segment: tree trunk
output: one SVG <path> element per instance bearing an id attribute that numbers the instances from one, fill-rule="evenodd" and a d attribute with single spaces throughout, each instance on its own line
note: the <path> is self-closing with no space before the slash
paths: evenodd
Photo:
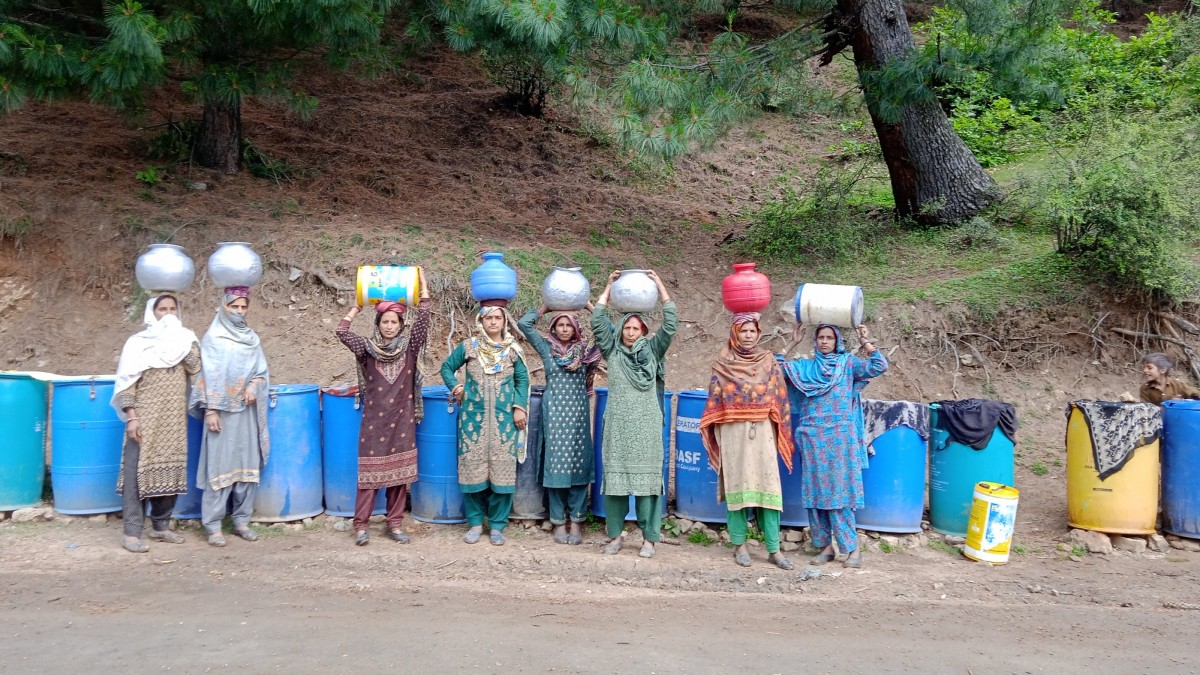
<path id="1" fill-rule="evenodd" d="M 960 223 L 979 213 L 998 197 L 997 185 L 954 131 L 944 112 L 936 102 L 904 105 L 899 120 L 894 123 L 882 119 L 872 104 L 869 110 L 889 173 L 898 217 L 911 217 L 924 224 Z M 839 18 L 848 31 L 844 38 L 852 48 L 859 75 L 876 70 L 891 60 L 909 58 L 916 50 L 901 0 L 836 0 Z"/>
<path id="2" fill-rule="evenodd" d="M 241 138 L 240 101 L 229 105 L 222 103 L 209 101 L 204 103 L 202 120 L 195 148 L 195 155 L 197 163 L 204 167 L 221 170 L 228 174 L 236 174 L 240 170 L 241 160 Z"/>

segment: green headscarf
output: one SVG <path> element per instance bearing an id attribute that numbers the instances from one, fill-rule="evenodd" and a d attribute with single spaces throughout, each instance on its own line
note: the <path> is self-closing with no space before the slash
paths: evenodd
<path id="1" fill-rule="evenodd" d="M 624 327 L 630 319 L 637 319 L 645 330 L 646 324 L 639 313 L 629 313 L 623 315 L 618 326 L 616 346 L 622 357 L 611 361 L 609 366 L 619 369 L 638 391 L 647 391 L 663 378 L 664 374 L 661 367 L 650 346 L 646 331 L 637 339 L 632 347 L 625 346 L 622 337 Z"/>

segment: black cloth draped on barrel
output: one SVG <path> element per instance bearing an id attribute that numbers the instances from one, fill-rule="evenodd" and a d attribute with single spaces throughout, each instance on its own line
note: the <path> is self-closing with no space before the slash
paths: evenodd
<path id="1" fill-rule="evenodd" d="M 1130 403 L 1103 401 L 1076 400 L 1067 405 L 1066 414 L 1069 420 L 1073 408 L 1078 408 L 1082 413 L 1090 434 L 1095 466 L 1101 480 L 1118 471 L 1127 463 L 1135 449 L 1152 442 L 1161 437 L 1162 423 L 1161 409 L 1152 403 Z"/>
<path id="2" fill-rule="evenodd" d="M 946 430 L 953 441 L 970 447 L 977 450 L 983 450 L 987 446 L 997 427 L 1012 441 L 1016 443 L 1017 420 L 1014 405 L 1007 403 L 984 399 L 940 400 L 939 425 Z"/>
<path id="3" fill-rule="evenodd" d="M 875 454 L 873 444 L 876 439 L 892 429 L 902 426 L 906 426 L 912 429 L 923 439 L 928 439 L 930 431 L 930 417 L 928 405 L 907 401 L 893 401 L 862 399 L 862 406 L 864 419 L 865 439 L 870 454 Z"/>

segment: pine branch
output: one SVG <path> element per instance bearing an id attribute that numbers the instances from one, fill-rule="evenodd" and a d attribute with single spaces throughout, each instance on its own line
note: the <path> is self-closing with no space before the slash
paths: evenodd
<path id="1" fill-rule="evenodd" d="M 54 14 L 71 18 L 81 22 L 102 28 L 106 27 L 104 22 L 93 17 L 79 14 L 62 9 L 47 7 L 40 5 L 31 3 L 27 6 L 35 10 L 50 14 Z"/>

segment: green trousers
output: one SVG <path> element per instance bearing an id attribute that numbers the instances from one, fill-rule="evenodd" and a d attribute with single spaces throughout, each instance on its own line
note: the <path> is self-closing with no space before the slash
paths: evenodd
<path id="1" fill-rule="evenodd" d="M 780 549 L 780 522 L 781 512 L 776 510 L 760 508 L 753 508 L 759 529 L 764 536 L 766 550 L 770 553 L 777 553 Z M 738 510 L 727 510 L 727 524 L 731 543 L 737 546 L 745 543 L 748 535 L 748 520 L 751 508 L 745 508 Z"/>
<path id="2" fill-rule="evenodd" d="M 481 491 L 463 494 L 465 512 L 468 523 L 471 527 L 482 526 L 486 515 L 490 530 L 504 530 L 507 526 L 514 495 L 510 493 L 497 493 L 488 488 Z"/>
<path id="3" fill-rule="evenodd" d="M 555 525 L 565 525 L 569 516 L 571 522 L 580 523 L 585 522 L 588 497 L 591 485 L 581 485 L 567 488 L 545 488 L 548 494 L 550 522 Z"/>
<path id="4" fill-rule="evenodd" d="M 635 496 L 635 511 L 638 525 L 641 530 L 646 541 L 657 543 L 661 538 L 662 505 L 661 500 L 665 498 L 661 495 Z M 628 497 L 605 495 L 605 510 L 606 532 L 609 539 L 615 538 L 621 534 L 624 528 L 625 516 L 628 510 Z"/>

